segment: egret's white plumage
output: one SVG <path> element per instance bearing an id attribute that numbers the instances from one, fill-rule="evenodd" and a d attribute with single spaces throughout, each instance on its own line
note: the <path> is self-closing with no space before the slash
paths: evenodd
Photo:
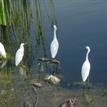
<path id="1" fill-rule="evenodd" d="M 0 41 L 0 55 L 4 58 L 6 58 L 6 52 L 4 47 L 2 43 Z"/>
<path id="2" fill-rule="evenodd" d="M 54 58 L 56 57 L 59 47 L 59 45 L 56 34 L 57 29 L 56 25 L 52 26 L 54 27 L 54 35 L 52 43 L 51 41 L 50 49 L 51 53 L 51 57 Z"/>
<path id="3" fill-rule="evenodd" d="M 82 66 L 82 68 L 81 73 L 83 82 L 85 82 L 87 79 L 89 75 L 91 66 L 88 58 L 90 51 L 90 47 L 88 46 L 86 46 L 87 51 L 86 55 L 86 59 Z"/>
<path id="4" fill-rule="evenodd" d="M 17 51 L 15 57 L 15 64 L 17 67 L 22 60 L 24 55 L 24 43 L 22 43 L 21 42 L 20 47 Z"/>

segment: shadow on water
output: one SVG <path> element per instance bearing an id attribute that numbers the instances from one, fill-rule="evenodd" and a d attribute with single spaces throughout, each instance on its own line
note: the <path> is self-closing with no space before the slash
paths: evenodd
<path id="1" fill-rule="evenodd" d="M 99 107 L 103 105 L 102 107 L 106 107 L 107 90 L 102 88 L 98 89 L 96 88 L 86 89 L 84 90 L 80 88 L 78 89 L 71 89 L 73 90 L 66 89 L 61 87 L 60 84 L 53 84 L 45 80 L 46 76 L 47 78 L 51 74 L 61 79 L 63 78 L 59 71 L 61 70 L 60 65 L 60 61 L 56 59 L 52 59 L 49 57 L 50 55 L 48 39 L 48 34 L 45 27 L 47 25 L 44 25 L 46 19 L 43 17 L 43 13 L 42 8 L 43 4 L 41 0 L 4 0 L 5 2 L 6 22 L 7 22 L 4 27 L 4 24 L 0 25 L 0 42 L 2 42 L 3 43 L 7 53 L 7 59 L 5 60 L 0 58 L 0 107 L 54 107 L 60 107 L 60 104 L 64 102 L 66 100 L 64 99 L 76 98 L 77 100 L 77 107 Z M 51 22 L 46 24 L 50 27 L 49 28 L 50 32 L 54 32 L 52 28 L 53 24 L 57 24 L 57 21 L 55 13 L 54 1 L 52 0 L 47 0 L 47 2 L 45 2 L 48 7 L 46 13 L 47 11 L 48 16 L 48 20 Z M 28 44 L 23 48 L 25 48 L 25 52 L 23 60 L 20 65 L 21 66 L 16 67 L 14 63 L 15 63 L 15 54 L 20 45 L 21 41 Z M 58 80 L 56 78 L 52 80 Z M 76 107 L 74 106 L 72 105 L 72 107 Z M 97 103 L 99 102 L 100 104 Z"/>

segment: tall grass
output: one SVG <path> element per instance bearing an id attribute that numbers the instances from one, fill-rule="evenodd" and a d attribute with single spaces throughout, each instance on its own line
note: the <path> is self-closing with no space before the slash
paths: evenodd
<path id="1" fill-rule="evenodd" d="M 7 25 L 6 16 L 5 5 L 4 0 L 3 0 L 1 1 L 0 2 L 0 25 L 5 25 L 6 26 Z"/>

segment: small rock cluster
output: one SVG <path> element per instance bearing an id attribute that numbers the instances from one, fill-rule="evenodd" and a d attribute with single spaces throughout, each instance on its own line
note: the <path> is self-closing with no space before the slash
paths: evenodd
<path id="1" fill-rule="evenodd" d="M 61 103 L 59 107 L 75 107 L 76 101 L 77 101 L 75 97 L 74 99 L 73 98 L 65 100 L 62 104 Z"/>

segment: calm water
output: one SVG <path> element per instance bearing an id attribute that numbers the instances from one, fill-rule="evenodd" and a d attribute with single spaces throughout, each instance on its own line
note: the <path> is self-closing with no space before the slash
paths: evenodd
<path id="1" fill-rule="evenodd" d="M 91 50 L 90 57 L 89 57 L 91 65 L 90 81 L 107 83 L 106 75 L 107 67 L 106 65 L 107 61 L 107 41 L 106 43 L 107 35 L 107 26 L 106 28 L 107 22 L 107 15 L 106 11 L 107 7 L 107 1 L 103 0 L 67 0 L 69 1 L 63 0 L 55 0 L 55 8 L 58 25 L 59 30 L 58 33 L 60 48 L 58 56 L 60 58 L 63 70 L 63 74 L 65 79 L 68 81 L 81 81 L 81 75 L 80 73 L 82 64 L 85 59 L 86 49 L 85 51 L 85 46 L 88 45 L 90 46 Z"/>

